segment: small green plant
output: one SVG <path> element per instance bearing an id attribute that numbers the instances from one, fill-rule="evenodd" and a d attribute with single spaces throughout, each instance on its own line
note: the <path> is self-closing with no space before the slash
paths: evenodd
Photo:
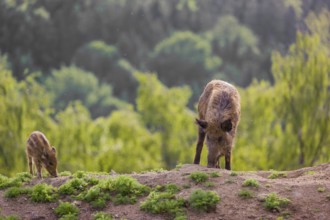
<path id="1" fill-rule="evenodd" d="M 97 185 L 92 187 L 87 191 L 85 191 L 78 195 L 77 198 L 85 201 L 89 203 L 90 203 L 93 208 L 104 208 L 106 205 L 106 201 L 110 198 L 109 194 L 102 191 L 101 187 Z"/>
<path id="2" fill-rule="evenodd" d="M 157 185 L 155 189 L 157 191 L 161 192 L 165 192 L 176 193 L 180 191 L 180 189 L 177 185 L 173 184 L 167 184 L 165 185 Z"/>
<path id="3" fill-rule="evenodd" d="M 258 188 L 259 186 L 259 182 L 257 180 L 253 179 L 249 178 L 251 179 L 246 179 L 243 183 L 242 185 L 246 187 L 253 187 Z"/>
<path id="4" fill-rule="evenodd" d="M 188 201 L 191 207 L 199 211 L 203 211 L 208 212 L 216 209 L 216 204 L 220 202 L 220 198 L 215 191 L 206 191 L 199 189 L 196 190 L 192 191 L 192 192 L 189 197 Z"/>
<path id="5" fill-rule="evenodd" d="M 274 169 L 268 177 L 268 179 L 275 179 L 280 178 L 287 177 L 287 174 L 284 172 L 274 171 Z"/>
<path id="6" fill-rule="evenodd" d="M 77 178 L 83 178 L 87 176 L 85 175 L 87 175 L 85 171 L 77 171 L 73 176 Z"/>
<path id="7" fill-rule="evenodd" d="M 93 214 L 93 220 L 112 220 L 112 215 L 104 212 L 95 212 L 97 213 Z"/>
<path id="8" fill-rule="evenodd" d="M 0 216 L 0 220 L 18 220 L 20 219 L 16 216 Z"/>
<path id="9" fill-rule="evenodd" d="M 304 175 L 312 175 L 316 174 L 316 172 L 311 170 L 309 171 L 304 172 Z"/>
<path id="10" fill-rule="evenodd" d="M 137 200 L 137 196 L 140 196 L 146 193 L 150 190 L 147 186 L 141 184 L 135 179 L 132 177 L 123 175 L 114 178 L 110 178 L 101 184 L 103 189 L 107 190 L 114 194 L 116 194 L 114 198 L 113 197 L 113 201 L 115 205 L 122 204 L 134 204 Z"/>
<path id="11" fill-rule="evenodd" d="M 15 187 L 12 187 L 6 190 L 5 194 L 3 195 L 7 198 L 15 198 L 19 196 L 24 194 L 28 194 L 30 193 L 30 189 L 26 188 L 24 188 L 13 186 Z"/>
<path id="12" fill-rule="evenodd" d="M 84 179 L 78 178 L 74 178 L 70 180 L 69 180 L 65 183 L 60 186 L 58 190 L 59 193 L 63 195 L 71 195 L 76 194 L 80 191 L 85 189 L 88 184 Z"/>
<path id="13" fill-rule="evenodd" d="M 184 215 L 183 210 L 184 202 L 185 204 L 184 199 L 180 198 L 176 198 L 174 194 L 169 192 L 158 192 L 152 191 L 149 195 L 145 201 L 141 203 L 140 208 L 141 210 L 155 214 L 159 214 L 166 213 L 176 217 L 177 218 L 181 217 L 181 219 Z"/>
<path id="14" fill-rule="evenodd" d="M 247 199 L 254 197 L 253 196 L 252 192 L 248 190 L 240 190 L 238 195 L 242 198 Z"/>
<path id="15" fill-rule="evenodd" d="M 208 181 L 204 183 L 204 186 L 210 188 L 215 186 L 215 183 L 210 181 Z"/>
<path id="16" fill-rule="evenodd" d="M 62 219 L 78 219 L 78 216 L 79 210 L 75 205 L 68 202 L 61 202 L 58 207 L 54 210 L 55 214 Z"/>
<path id="17" fill-rule="evenodd" d="M 214 178 L 219 177 L 220 177 L 220 174 L 217 172 L 212 172 L 211 174 L 210 172 L 210 177 Z"/>
<path id="18" fill-rule="evenodd" d="M 60 176 L 70 176 L 73 174 L 69 171 L 62 171 L 64 172 L 60 172 L 59 175 Z"/>
<path id="19" fill-rule="evenodd" d="M 325 187 L 320 187 L 316 190 L 321 193 L 324 192 L 325 192 L 326 188 L 325 190 Z"/>
<path id="20" fill-rule="evenodd" d="M 11 187 L 18 187 L 22 185 L 22 183 L 26 182 L 31 180 L 32 176 L 28 173 L 24 172 L 25 173 L 20 173 L 16 174 L 16 176 L 12 178 L 9 178 L 5 176 L 0 174 L 0 189 L 3 189 Z"/>
<path id="21" fill-rule="evenodd" d="M 237 176 L 238 174 L 236 172 L 232 171 L 230 174 L 230 176 Z"/>
<path id="22" fill-rule="evenodd" d="M 276 193 L 272 193 L 268 195 L 267 195 L 265 199 L 263 204 L 266 209 L 271 211 L 273 210 L 280 211 L 281 206 L 282 207 L 286 207 L 290 202 L 290 200 L 286 198 L 283 198 L 279 197 Z"/>
<path id="23" fill-rule="evenodd" d="M 199 183 L 204 182 L 207 180 L 208 180 L 208 175 L 206 173 L 200 172 L 195 172 L 191 173 L 189 177 L 191 177 L 189 178 L 195 182 L 195 183 Z"/>
<path id="24" fill-rule="evenodd" d="M 329 200 L 330 202 L 330 194 L 329 194 L 326 196 L 327 200 Z"/>
<path id="25" fill-rule="evenodd" d="M 56 192 L 57 190 L 56 188 L 51 185 L 50 185 L 43 183 L 42 184 L 38 184 L 33 187 L 30 193 L 30 197 L 32 201 L 37 202 L 49 202 L 54 201 L 54 200 L 57 196 Z"/>

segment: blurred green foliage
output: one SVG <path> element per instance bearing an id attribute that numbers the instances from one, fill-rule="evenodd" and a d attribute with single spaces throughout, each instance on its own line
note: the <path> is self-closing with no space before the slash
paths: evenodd
<path id="1" fill-rule="evenodd" d="M 233 168 L 237 170 L 270 169 L 281 170 L 313 165 L 329 161 L 329 117 L 330 113 L 329 76 L 329 32 L 330 22 L 327 4 L 321 1 L 310 3 L 303 1 L 299 3 L 278 1 L 236 1 L 216 0 L 194 1 L 161 1 L 151 0 L 146 3 L 109 0 L 93 1 L 18 1 L 0 0 L 0 173 L 10 175 L 27 170 L 25 143 L 32 130 L 41 130 L 57 149 L 60 171 L 67 170 L 73 172 L 78 170 L 127 172 L 166 168 L 174 168 L 177 163 L 192 163 L 197 137 L 197 127 L 194 123 L 196 112 L 195 105 L 206 82 L 214 78 L 221 78 L 245 87 L 240 87 L 242 114 L 233 155 Z M 205 162 L 207 149 L 203 150 L 202 166 Z M 301 24 L 301 32 L 297 32 L 296 25 Z"/>

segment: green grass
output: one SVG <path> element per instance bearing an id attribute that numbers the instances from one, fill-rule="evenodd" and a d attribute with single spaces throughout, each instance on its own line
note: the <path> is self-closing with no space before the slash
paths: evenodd
<path id="1" fill-rule="evenodd" d="M 270 175 L 269 174 L 268 179 L 274 179 L 287 177 L 287 174 L 283 172 L 276 171 L 272 171 Z"/>
<path id="2" fill-rule="evenodd" d="M 252 192 L 248 190 L 242 190 L 244 189 L 240 190 L 238 194 L 239 196 L 240 197 L 246 199 L 252 198 L 253 197 L 253 193 Z"/>
<path id="3" fill-rule="evenodd" d="M 204 186 L 210 188 L 215 186 L 215 183 L 210 181 L 208 181 L 204 183 Z"/>
<path id="4" fill-rule="evenodd" d="M 5 192 L 4 196 L 7 198 L 15 198 L 21 195 L 25 194 L 29 194 L 31 191 L 32 190 L 28 188 L 24 188 L 13 186 L 15 187 L 8 188 Z"/>
<path id="5" fill-rule="evenodd" d="M 209 174 L 211 178 L 212 177 L 213 178 L 220 177 L 220 174 L 217 172 L 213 172 Z"/>
<path id="6" fill-rule="evenodd" d="M 220 202 L 220 198 L 219 196 L 216 192 L 212 191 L 206 191 L 199 189 L 193 190 L 189 197 L 188 201 L 190 206 L 195 210 L 207 212 L 215 210 L 216 206 L 216 204 Z"/>
<path id="7" fill-rule="evenodd" d="M 0 220 L 18 220 L 20 219 L 16 216 L 0 216 Z"/>
<path id="8" fill-rule="evenodd" d="M 245 187 L 253 187 L 258 188 L 259 186 L 259 182 L 257 180 L 253 179 L 249 178 L 251 179 L 246 179 L 243 183 L 242 185 Z"/>
<path id="9" fill-rule="evenodd" d="M 232 171 L 230 174 L 230 176 L 237 176 L 238 174 L 236 172 Z"/>
<path id="10" fill-rule="evenodd" d="M 93 208 L 104 208 L 106 205 L 106 201 L 110 199 L 110 195 L 102 190 L 100 186 L 97 185 L 92 187 L 88 190 L 83 192 L 77 196 L 77 199 L 80 199 L 89 203 L 90 203 Z"/>
<path id="11" fill-rule="evenodd" d="M 75 205 L 68 202 L 61 202 L 59 205 L 54 211 L 57 216 L 61 218 L 59 219 L 78 219 L 78 216 L 79 210 Z"/>
<path id="12" fill-rule="evenodd" d="M 176 197 L 173 193 L 167 192 L 158 192 L 152 191 L 149 195 L 145 201 L 141 203 L 140 208 L 141 210 L 155 214 L 168 214 L 176 218 L 183 218 L 184 214 L 183 207 L 185 203 L 184 199 L 180 198 L 176 198 Z"/>
<path id="13" fill-rule="evenodd" d="M 3 189 L 11 187 L 18 187 L 20 186 L 25 182 L 31 181 L 32 177 L 29 173 L 25 172 L 22 173 L 17 173 L 15 177 L 9 178 L 1 174 L 0 175 L 0 190 Z"/>
<path id="14" fill-rule="evenodd" d="M 64 171 L 62 172 L 61 172 L 57 175 L 62 176 L 70 176 L 73 174 L 69 171 Z"/>
<path id="15" fill-rule="evenodd" d="M 189 177 L 190 177 L 190 179 L 196 183 L 206 182 L 207 179 L 208 181 L 208 175 L 206 173 L 200 172 L 195 172 L 191 173 Z"/>
<path id="16" fill-rule="evenodd" d="M 112 215 L 104 212 L 95 212 L 97 213 L 93 214 L 93 220 L 112 220 Z"/>
<path id="17" fill-rule="evenodd" d="M 43 184 L 38 184 L 34 186 L 31 190 L 30 197 L 32 201 L 37 202 L 49 202 L 53 201 L 57 198 L 57 194 L 56 193 L 57 189 L 51 185 L 45 184 L 47 183 L 41 183 Z"/>
<path id="18" fill-rule="evenodd" d="M 290 200 L 286 198 L 279 197 L 276 193 L 269 193 L 271 194 L 267 195 L 265 199 L 263 204 L 266 209 L 271 211 L 276 210 L 276 211 L 280 211 L 280 208 L 285 207 L 290 203 Z"/>

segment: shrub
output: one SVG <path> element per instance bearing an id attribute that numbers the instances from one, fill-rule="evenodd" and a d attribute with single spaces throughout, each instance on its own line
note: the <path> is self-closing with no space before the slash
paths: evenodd
<path id="1" fill-rule="evenodd" d="M 79 210 L 75 205 L 68 202 L 61 202 L 58 207 L 54 210 L 55 214 L 62 219 L 77 219 L 77 215 L 78 217 Z"/>
<path id="2" fill-rule="evenodd" d="M 32 201 L 37 202 L 48 202 L 53 201 L 56 197 L 56 193 L 55 195 L 56 190 L 57 189 L 52 186 L 44 183 L 40 184 L 38 184 L 33 187 L 30 194 Z"/>
<path id="3" fill-rule="evenodd" d="M 253 179 L 246 179 L 243 183 L 242 185 L 248 187 L 254 187 L 258 188 L 259 186 L 259 182 L 257 180 Z"/>
<path id="4" fill-rule="evenodd" d="M 220 197 L 213 191 L 205 191 L 198 189 L 192 192 L 189 197 L 189 203 L 191 207 L 199 211 L 203 211 L 208 212 L 215 209 L 216 208 L 216 204 L 220 201 Z"/>
<path id="5" fill-rule="evenodd" d="M 98 212 L 94 214 L 93 215 L 93 220 L 112 220 L 112 218 L 111 214 L 110 214 L 103 212 Z"/>
<path id="6" fill-rule="evenodd" d="M 12 188 L 7 189 L 4 195 L 7 198 L 15 198 L 23 194 L 28 194 L 30 191 L 30 189 L 26 188 L 14 187 L 10 187 Z"/>
<path id="7" fill-rule="evenodd" d="M 191 177 L 189 178 L 195 182 L 195 183 L 199 183 L 204 182 L 208 179 L 208 175 L 206 173 L 200 172 L 194 172 L 192 173 L 191 173 L 189 177 Z"/>
<path id="8" fill-rule="evenodd" d="M 243 198 L 245 199 L 252 198 L 253 197 L 252 192 L 251 192 L 248 190 L 240 190 L 238 195 Z"/>
<path id="9" fill-rule="evenodd" d="M 140 209 L 154 214 L 158 214 L 165 213 L 178 217 L 183 216 L 183 213 L 184 199 L 180 198 L 177 199 L 173 193 L 167 192 L 158 192 L 152 191 L 149 195 L 145 201 L 141 203 L 140 208 Z"/>
<path id="10" fill-rule="evenodd" d="M 286 207 L 290 202 L 290 200 L 286 198 L 283 198 L 279 197 L 276 193 L 272 193 L 268 195 L 267 195 L 264 202 L 264 207 L 268 210 L 275 210 L 280 211 L 281 206 L 282 207 Z"/>

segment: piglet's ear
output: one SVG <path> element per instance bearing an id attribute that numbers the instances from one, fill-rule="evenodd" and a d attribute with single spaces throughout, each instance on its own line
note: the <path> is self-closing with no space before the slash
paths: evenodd
<path id="1" fill-rule="evenodd" d="M 202 120 L 196 119 L 196 122 L 201 128 L 206 129 L 208 125 L 208 123 L 204 120 Z"/>
<path id="2" fill-rule="evenodd" d="M 53 145 L 52 150 L 55 154 L 56 150 L 54 146 Z"/>
<path id="3" fill-rule="evenodd" d="M 232 129 L 232 123 L 230 119 L 227 120 L 221 123 L 221 129 L 226 132 L 230 132 Z"/>

